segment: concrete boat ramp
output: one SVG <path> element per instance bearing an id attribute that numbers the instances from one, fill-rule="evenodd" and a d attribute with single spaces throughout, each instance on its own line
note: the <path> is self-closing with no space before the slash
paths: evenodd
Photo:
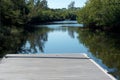
<path id="1" fill-rule="evenodd" d="M 0 63 L 0 80 L 116 80 L 115 78 L 110 75 L 91 59 L 85 55 L 83 54 L 9 54 L 5 56 L 6 57 L 2 59 Z"/>

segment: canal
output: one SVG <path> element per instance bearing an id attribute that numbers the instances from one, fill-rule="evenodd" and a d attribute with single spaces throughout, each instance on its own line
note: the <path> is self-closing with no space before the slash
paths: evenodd
<path id="1" fill-rule="evenodd" d="M 84 28 L 82 24 L 78 24 L 77 21 L 57 21 L 49 23 L 38 25 L 30 25 L 36 29 L 34 30 L 30 30 L 21 34 L 16 34 L 8 36 L 5 41 L 7 41 L 2 43 L 5 43 L 1 45 L 1 55 L 10 54 L 14 53 L 17 54 L 57 54 L 79 53 L 81 54 L 85 53 L 86 54 L 91 58 L 95 60 L 98 64 L 106 70 L 107 70 L 109 74 L 111 74 L 119 80 L 120 80 L 120 45 L 119 47 L 120 41 L 120 37 L 118 34 L 114 33 L 112 33 L 102 32 L 98 30 L 94 31 L 91 31 L 85 28 Z"/>

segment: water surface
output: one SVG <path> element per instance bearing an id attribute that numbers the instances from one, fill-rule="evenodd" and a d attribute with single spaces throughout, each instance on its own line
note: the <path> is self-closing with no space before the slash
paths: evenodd
<path id="1" fill-rule="evenodd" d="M 44 53 L 49 53 L 47 54 L 52 53 L 85 53 L 87 52 L 87 48 L 81 43 L 80 42 L 78 39 L 78 33 L 74 30 L 77 30 L 77 28 L 73 29 L 75 28 L 64 27 L 60 28 L 55 29 L 57 28 L 53 28 L 52 30 L 51 25 L 49 27 L 47 24 L 47 26 L 49 30 L 50 31 L 47 31 L 43 33 L 42 34 L 38 32 L 37 34 L 33 34 L 32 37 L 33 35 L 33 39 L 32 43 L 30 39 L 26 40 L 26 42 L 23 46 L 22 49 L 24 49 L 28 51 L 23 51 L 18 53 L 26 53 L 30 54 L 33 53 L 37 54 Z M 56 26 L 60 26 L 61 27 L 60 25 L 56 25 Z M 42 27 L 40 26 L 39 26 L 40 28 Z M 43 25 L 42 26 L 43 28 Z M 45 26 L 46 28 L 46 25 Z"/>

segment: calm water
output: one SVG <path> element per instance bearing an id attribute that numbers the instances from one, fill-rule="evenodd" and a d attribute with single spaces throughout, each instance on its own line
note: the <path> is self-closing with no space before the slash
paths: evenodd
<path id="1" fill-rule="evenodd" d="M 52 53 L 87 53 L 88 51 L 86 47 L 78 40 L 78 33 L 75 31 L 79 28 L 77 27 L 82 27 L 82 25 L 81 24 L 77 24 L 77 22 L 75 21 L 60 21 L 58 22 L 54 22 L 50 24 L 46 25 L 38 25 L 34 26 L 39 28 L 37 29 L 40 29 L 40 31 L 36 32 L 31 36 L 29 37 L 33 37 L 33 41 L 30 40 L 32 39 L 27 39 L 25 44 L 23 45 L 22 49 L 28 50 L 26 51 L 18 52 L 21 53 L 25 53 L 27 52 L 29 54 L 33 53 L 37 54 L 44 53 L 49 53 L 47 54 Z M 42 32 L 43 31 L 45 32 Z"/>
<path id="2" fill-rule="evenodd" d="M 75 21 L 58 21 L 50 23 L 43 25 L 34 25 L 33 28 L 34 26 L 36 30 L 31 30 L 27 32 L 25 32 L 21 34 L 16 34 L 8 36 L 7 37 L 3 42 L 3 43 L 0 48 L 1 55 L 8 53 L 12 53 L 27 54 L 49 54 L 53 53 L 55 54 L 74 53 L 81 53 L 79 54 L 85 53 L 90 57 L 92 58 L 105 69 L 119 80 L 120 80 L 120 45 L 119 47 L 120 41 L 120 37 L 114 33 L 108 33 L 97 31 L 93 31 L 95 32 L 85 29 L 83 29 L 83 25 L 81 24 L 79 24 Z"/>

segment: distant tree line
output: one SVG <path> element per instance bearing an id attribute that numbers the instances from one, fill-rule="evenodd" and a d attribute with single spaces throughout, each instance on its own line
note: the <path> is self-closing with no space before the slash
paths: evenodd
<path id="1" fill-rule="evenodd" d="M 86 24 L 84 25 L 88 26 L 92 28 L 96 28 L 94 27 L 96 26 L 103 29 L 119 29 L 120 31 L 120 0 L 87 0 L 87 1 L 84 7 L 82 7 L 78 13 L 78 17 L 77 20 L 81 23 Z"/>
<path id="2" fill-rule="evenodd" d="M 73 6 L 69 7 L 69 9 L 64 8 L 60 9 L 50 9 L 47 5 L 47 1 L 45 0 L 40 1 L 42 0 L 34 0 L 36 1 L 32 0 L 34 1 L 30 3 L 32 4 L 29 4 L 29 7 L 31 8 L 31 12 L 29 18 L 30 20 L 27 22 L 34 23 L 41 23 L 53 21 L 58 21 L 67 19 L 72 20 L 76 20 L 76 16 L 77 18 L 76 13 L 78 9 L 79 8 L 74 8 L 73 10 Z M 72 5 L 71 2 L 70 5 Z M 27 2 L 29 3 L 29 1 Z"/>
<path id="3" fill-rule="evenodd" d="M 75 3 L 73 0 L 68 6 L 68 9 L 65 8 L 61 9 L 50 9 L 47 4 L 47 0 L 12 0 L 0 0 L 0 25 L 17 25 L 31 23 L 41 23 L 50 21 L 63 20 L 67 19 L 72 20 L 76 20 L 77 17 L 78 22 L 82 23 L 92 28 L 96 28 L 96 26 L 103 29 L 111 29 L 115 28 L 116 29 L 120 29 L 120 1 L 118 0 L 87 0 L 87 1 L 84 7 L 80 8 L 76 8 L 74 7 Z M 77 16 L 76 14 L 77 12 Z"/>
<path id="4" fill-rule="evenodd" d="M 74 19 L 75 21 L 76 17 L 76 11 L 75 7 L 73 10 L 74 5 L 74 1 L 73 3 L 70 3 L 69 8 L 70 9 L 50 9 L 47 4 L 47 0 L 16 0 L 18 1 L 14 0 L 1 0 L 0 3 L 0 16 L 1 24 L 7 24 L 11 25 L 10 24 L 14 25 L 14 24 L 16 25 L 23 24 L 31 22 L 37 22 L 35 23 L 40 22 L 38 23 L 51 21 L 58 20 L 63 20 L 68 19 L 72 20 Z"/>

